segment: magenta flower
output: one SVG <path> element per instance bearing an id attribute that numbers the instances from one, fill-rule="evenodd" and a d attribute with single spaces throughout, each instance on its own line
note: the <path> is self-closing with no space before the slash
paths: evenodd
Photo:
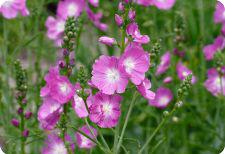
<path id="1" fill-rule="evenodd" d="M 89 2 L 92 6 L 97 7 L 99 6 L 99 0 L 89 0 Z"/>
<path id="2" fill-rule="evenodd" d="M 20 123 L 17 119 L 13 118 L 11 121 L 11 124 L 16 127 L 19 127 Z"/>
<path id="3" fill-rule="evenodd" d="M 176 1 L 177 0 L 153 0 L 154 5 L 158 8 L 161 9 L 166 10 L 171 9 L 174 5 Z"/>
<path id="4" fill-rule="evenodd" d="M 70 83 L 69 79 L 65 76 L 61 76 L 58 71 L 57 68 L 51 68 L 48 74 L 45 76 L 46 86 L 41 89 L 41 96 L 48 96 L 60 103 L 63 104 L 68 103 L 66 102 L 70 101 L 73 96 L 75 92 L 74 86 Z"/>
<path id="5" fill-rule="evenodd" d="M 86 5 L 84 0 L 66 0 L 62 1 L 59 1 L 57 11 L 57 15 L 65 20 L 68 18 L 66 17 L 76 17 L 80 16 L 80 15 L 85 7 L 85 5 Z"/>
<path id="6" fill-rule="evenodd" d="M 221 94 L 225 96 L 225 76 L 224 74 L 221 78 L 218 72 L 215 68 L 211 68 L 210 70 L 209 68 L 207 75 L 208 73 L 208 78 L 205 82 L 204 85 L 208 91 L 212 93 L 215 96 L 221 95 Z M 222 68 L 225 73 L 225 67 Z"/>
<path id="7" fill-rule="evenodd" d="M 214 55 L 217 51 L 222 50 L 225 48 L 225 38 L 222 36 L 218 36 L 215 40 L 213 44 L 208 45 L 203 48 L 203 50 L 206 60 L 212 60 L 214 56 Z"/>
<path id="8" fill-rule="evenodd" d="M 173 78 L 172 80 L 172 77 L 169 76 L 167 77 L 163 80 L 163 83 L 167 84 L 172 82 Z"/>
<path id="9" fill-rule="evenodd" d="M 161 108 L 162 109 L 168 106 L 168 105 L 173 98 L 173 94 L 172 93 L 169 89 L 162 87 L 161 87 L 157 89 L 155 99 L 151 100 L 149 100 L 149 105 L 154 106 L 158 108 Z"/>
<path id="10" fill-rule="evenodd" d="M 150 39 L 147 35 L 141 35 L 138 27 L 137 23 L 133 22 L 134 23 L 130 23 L 127 27 L 126 30 L 128 35 L 130 35 L 133 39 L 134 42 L 142 44 L 146 44 L 149 43 Z"/>
<path id="11" fill-rule="evenodd" d="M 4 2 L 1 3 L 4 3 L 0 5 L 0 12 L 3 16 L 4 17 L 8 19 L 10 19 L 14 18 L 19 14 L 17 13 L 21 13 L 22 16 L 28 16 L 29 14 L 29 12 L 26 6 L 26 0 L 8 0 Z"/>
<path id="12" fill-rule="evenodd" d="M 139 85 L 144 80 L 145 76 L 145 74 L 148 70 L 150 65 L 150 61 L 148 53 L 144 51 L 142 47 L 133 45 L 129 46 L 128 46 L 123 54 L 119 60 L 119 65 L 123 67 L 125 71 L 128 75 L 131 80 L 135 85 Z"/>
<path id="13" fill-rule="evenodd" d="M 180 80 L 184 80 L 188 75 L 193 74 L 192 71 L 185 66 L 180 62 L 179 62 L 176 67 L 177 73 Z M 192 83 L 193 85 L 196 81 L 196 77 L 194 76 L 192 76 Z"/>
<path id="14" fill-rule="evenodd" d="M 59 136 L 54 133 L 50 133 L 52 134 L 49 134 L 45 142 L 45 146 L 42 150 L 42 154 L 67 154 L 67 150 L 66 146 L 65 146 L 63 141 Z M 72 142 L 71 138 L 67 135 L 65 136 L 65 140 L 69 142 L 70 143 Z M 74 149 L 74 145 L 72 144 L 71 143 L 70 147 L 73 152 Z"/>
<path id="15" fill-rule="evenodd" d="M 108 56 L 102 55 L 98 60 L 97 59 L 93 65 L 92 76 L 92 83 L 101 91 L 106 94 L 110 94 L 109 95 L 116 93 L 115 92 L 119 93 L 123 93 L 125 90 L 128 83 L 127 75 L 121 67 L 119 67 L 117 58 L 113 56 L 112 57 Z"/>
<path id="16" fill-rule="evenodd" d="M 156 74 L 157 76 L 162 74 L 167 71 L 167 70 L 170 66 L 171 61 L 171 57 L 170 52 L 166 52 L 161 58 L 159 66 L 157 68 Z"/>
<path id="17" fill-rule="evenodd" d="M 97 145 L 89 139 L 83 135 L 77 132 L 76 134 L 76 138 L 79 149 L 80 148 L 90 149 L 94 147 L 95 146 Z M 91 131 L 89 130 L 88 126 L 84 125 L 86 126 L 81 127 L 79 130 L 81 131 L 91 138 L 94 139 L 97 137 L 97 130 L 94 128 L 90 126 Z M 93 134 L 91 133 L 92 130 Z M 94 137 L 93 135 L 94 133 Z"/>
<path id="18" fill-rule="evenodd" d="M 122 99 L 122 97 L 118 95 L 107 95 L 100 92 L 99 92 L 91 98 L 92 103 L 90 107 L 90 114 L 89 116 L 91 121 L 95 123 L 100 127 L 103 128 L 111 128 L 116 126 L 117 124 L 121 113 L 120 108 L 120 102 Z"/>
<path id="19" fill-rule="evenodd" d="M 146 77 L 146 80 L 145 78 L 141 84 L 137 86 L 137 89 L 142 96 L 148 100 L 153 100 L 155 97 L 155 93 L 150 90 L 151 86 L 151 84 L 150 79 L 149 81 Z"/>
<path id="20" fill-rule="evenodd" d="M 116 40 L 113 38 L 112 38 L 105 36 L 101 36 L 103 37 L 100 37 L 98 41 L 101 43 L 106 45 L 111 46 L 115 44 L 116 44 Z"/>
<path id="21" fill-rule="evenodd" d="M 123 21 L 124 22 L 122 17 L 117 14 L 115 14 L 115 19 L 116 23 L 119 27 L 123 25 Z"/>
<path id="22" fill-rule="evenodd" d="M 214 13 L 214 22 L 217 23 L 224 23 L 225 21 L 225 8 L 223 4 L 221 2 L 217 1 L 216 7 L 216 11 Z"/>
<path id="23" fill-rule="evenodd" d="M 45 25 L 47 28 L 47 34 L 48 38 L 55 41 L 56 46 L 60 46 L 62 41 L 62 37 L 64 32 L 65 20 L 64 20 L 60 18 L 55 18 L 51 16 L 49 16 L 46 21 Z"/>
<path id="24" fill-rule="evenodd" d="M 43 103 L 39 109 L 38 112 L 38 119 L 40 123 L 42 128 L 48 130 L 53 130 L 56 124 L 59 120 L 60 119 L 60 115 L 63 111 L 61 104 L 52 99 L 48 97 L 46 97 L 45 99 L 44 97 Z"/>
<path id="25" fill-rule="evenodd" d="M 129 10 L 128 16 L 131 21 L 134 21 L 136 16 L 136 12 L 133 10 Z"/>

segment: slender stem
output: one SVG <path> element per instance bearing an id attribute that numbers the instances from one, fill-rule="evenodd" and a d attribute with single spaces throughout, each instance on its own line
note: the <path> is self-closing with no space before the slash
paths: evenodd
<path id="1" fill-rule="evenodd" d="M 165 123 L 173 114 L 176 110 L 178 108 L 174 107 L 172 111 L 171 111 L 167 117 L 163 118 L 163 119 L 157 127 L 152 134 L 147 140 L 143 146 L 138 153 L 139 154 L 141 154 L 152 140 L 155 136 Z"/>
<path id="2" fill-rule="evenodd" d="M 118 144 L 117 144 L 115 153 L 118 153 L 120 148 L 121 147 L 124 135 L 126 129 L 130 116 L 131 113 L 134 105 L 135 103 L 135 101 L 138 95 L 137 96 L 137 91 L 135 91 L 135 94 L 134 94 L 128 110 L 124 124 L 122 130 L 121 135 L 120 135 Z"/>
<path id="3" fill-rule="evenodd" d="M 110 150 L 110 149 L 103 135 L 99 129 L 98 128 L 98 132 L 101 139 L 105 147 L 109 150 Z"/>
<path id="4" fill-rule="evenodd" d="M 124 28 L 122 26 L 121 33 L 121 55 L 124 51 L 125 47 L 125 40 L 126 32 Z"/>
<path id="5" fill-rule="evenodd" d="M 23 112 L 20 114 L 20 118 L 21 124 L 20 125 L 21 139 L 21 154 L 25 154 L 25 143 L 26 139 L 23 135 L 25 124 L 24 113 Z M 22 103 L 22 102 L 23 101 L 19 100 L 20 101 L 20 105 L 22 108 L 22 110 L 24 110 Z"/>

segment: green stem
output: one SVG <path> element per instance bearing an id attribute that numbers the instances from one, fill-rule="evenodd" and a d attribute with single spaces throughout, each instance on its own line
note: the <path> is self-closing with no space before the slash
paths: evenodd
<path id="1" fill-rule="evenodd" d="M 130 116 L 131 113 L 135 103 L 135 101 L 138 95 L 137 96 L 137 91 L 135 91 L 135 94 L 134 94 L 128 110 L 124 124 L 122 130 L 121 134 L 119 138 L 119 141 L 116 147 L 115 153 L 118 153 L 120 148 L 121 147 L 124 135 L 126 129 Z"/>
<path id="2" fill-rule="evenodd" d="M 25 118 L 24 120 L 24 115 L 23 111 L 20 115 L 20 119 L 21 123 L 20 125 L 21 139 L 21 154 L 25 154 L 25 145 L 26 137 L 23 136 L 24 129 L 25 125 L 25 120 L 24 122 Z M 21 105 L 22 109 L 23 109 L 22 105 Z M 22 104 L 23 103 L 19 103 L 21 104 Z"/>
<path id="3" fill-rule="evenodd" d="M 125 46 L 125 40 L 126 32 L 124 28 L 122 26 L 121 33 L 121 49 L 120 53 L 122 54 L 124 52 Z"/>
<path id="4" fill-rule="evenodd" d="M 147 140 L 143 146 L 138 153 L 139 154 L 143 153 L 143 152 L 145 149 L 155 136 L 165 123 L 169 118 L 173 115 L 177 108 L 175 106 L 172 111 L 171 111 L 167 117 L 163 118 L 163 119 L 158 126 L 154 131 L 152 134 Z"/>

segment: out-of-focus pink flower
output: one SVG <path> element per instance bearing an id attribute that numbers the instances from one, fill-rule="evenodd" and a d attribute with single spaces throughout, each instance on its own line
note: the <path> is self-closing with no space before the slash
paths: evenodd
<path id="1" fill-rule="evenodd" d="M 116 40 L 113 38 L 105 36 L 101 36 L 103 37 L 100 37 L 98 41 L 103 44 L 110 46 L 114 45 L 115 43 L 116 45 Z"/>
<path id="2" fill-rule="evenodd" d="M 177 0 L 153 0 L 153 3 L 157 8 L 165 10 L 171 9 L 174 5 L 176 1 Z"/>
<path id="3" fill-rule="evenodd" d="M 100 92 L 99 92 L 91 98 L 92 103 L 90 107 L 90 114 L 89 116 L 91 121 L 97 124 L 99 127 L 104 128 L 111 128 L 116 126 L 121 113 L 120 108 L 120 102 L 122 99 L 122 97 L 118 95 L 107 95 Z"/>
<path id="4" fill-rule="evenodd" d="M 98 59 L 97 59 L 93 65 L 92 76 L 92 83 L 101 91 L 106 94 L 110 94 L 109 95 L 116 93 L 115 92 L 119 93 L 123 93 L 125 90 L 128 83 L 128 80 L 127 75 L 122 68 L 118 66 L 118 60 L 116 57 L 112 56 L 113 57 L 103 55 Z"/>
<path id="5" fill-rule="evenodd" d="M 58 16 L 65 20 L 68 18 L 66 17 L 76 17 L 80 16 L 80 15 L 85 7 L 85 5 L 86 5 L 84 0 L 63 0 L 65 1 L 61 1 L 58 3 L 57 14 Z"/>
<path id="6" fill-rule="evenodd" d="M 191 73 L 193 72 L 181 63 L 183 62 L 178 62 L 176 69 L 178 76 L 180 80 L 185 80 L 185 78 L 189 75 L 194 73 Z M 193 85 L 196 81 L 196 78 L 193 74 L 192 78 L 192 83 Z"/>
<path id="7" fill-rule="evenodd" d="M 172 77 L 169 76 L 167 77 L 163 80 L 163 83 L 167 84 L 172 82 L 173 78 L 172 80 Z"/>
<path id="8" fill-rule="evenodd" d="M 22 132 L 22 136 L 24 137 L 28 137 L 29 135 L 29 131 L 30 130 L 26 129 Z"/>
<path id="9" fill-rule="evenodd" d="M 150 90 L 151 86 L 151 84 L 150 79 L 149 81 L 146 77 L 146 80 L 145 78 L 141 84 L 137 86 L 137 89 L 142 96 L 148 100 L 153 100 L 155 97 L 155 93 L 154 92 Z"/>
<path id="10" fill-rule="evenodd" d="M 120 2 L 118 6 L 118 10 L 123 11 L 124 11 L 124 6 L 122 2 Z"/>
<path id="11" fill-rule="evenodd" d="M 25 113 L 25 117 L 26 119 L 30 119 L 33 114 L 33 113 L 29 111 Z"/>
<path id="12" fill-rule="evenodd" d="M 138 27 L 137 23 L 133 22 L 129 24 L 126 29 L 128 35 L 130 35 L 133 39 L 134 42 L 142 44 L 146 44 L 149 43 L 150 39 L 147 35 L 141 35 Z"/>
<path id="13" fill-rule="evenodd" d="M 49 16 L 46 21 L 45 25 L 47 28 L 47 34 L 48 38 L 55 41 L 56 46 L 60 46 L 62 41 L 63 31 L 64 33 L 65 20 L 64 20 L 60 18 L 55 18 L 51 16 Z"/>
<path id="14" fill-rule="evenodd" d="M 15 17 L 19 14 L 17 13 L 21 13 L 22 16 L 28 16 L 29 14 L 29 12 L 26 6 L 26 0 L 5 0 L 5 1 L 3 0 L 2 4 L 0 6 L 0 12 L 3 16 L 4 17 L 8 19 L 16 18 Z"/>
<path id="15" fill-rule="evenodd" d="M 67 150 L 66 146 L 65 146 L 63 141 L 59 136 L 54 133 L 50 133 L 52 134 L 49 134 L 45 142 L 45 146 L 42 150 L 42 154 L 67 154 Z M 72 142 L 71 138 L 66 134 L 65 139 L 67 142 L 71 143 L 70 146 L 71 149 L 70 150 L 74 151 L 74 145 L 70 142 Z"/>
<path id="16" fill-rule="evenodd" d="M 162 109 L 168 106 L 168 105 L 173 98 L 173 94 L 172 93 L 168 88 L 161 87 L 157 89 L 155 99 L 151 100 L 149 100 L 149 105 L 157 107 Z"/>
<path id="17" fill-rule="evenodd" d="M 97 7 L 99 6 L 99 0 L 89 0 L 89 2 L 92 6 Z"/>
<path id="18" fill-rule="evenodd" d="M 48 130 L 53 130 L 56 124 L 60 118 L 60 115 L 63 111 L 63 109 L 60 103 L 50 98 L 46 97 L 45 99 L 44 97 L 43 104 L 41 106 L 38 111 L 38 119 L 40 123 L 42 128 Z"/>
<path id="19" fill-rule="evenodd" d="M 12 125 L 16 127 L 18 127 L 20 123 L 17 119 L 13 118 L 11 121 Z"/>
<path id="20" fill-rule="evenodd" d="M 139 46 L 131 45 L 133 46 L 128 46 L 123 54 L 119 60 L 119 65 L 123 67 L 125 71 L 128 75 L 132 82 L 136 85 L 140 85 L 142 81 L 143 81 L 145 77 L 145 73 L 148 71 L 150 64 L 149 54 L 143 50 L 143 48 Z"/>
<path id="21" fill-rule="evenodd" d="M 177 57 L 183 58 L 185 55 L 185 51 L 181 51 L 176 48 L 174 50 L 174 55 L 179 56 Z"/>
<path id="22" fill-rule="evenodd" d="M 123 25 L 123 18 L 117 14 L 115 14 L 115 19 L 116 23 L 119 27 Z"/>
<path id="23" fill-rule="evenodd" d="M 208 70 L 208 78 L 205 82 L 204 85 L 208 91 L 212 93 L 215 96 L 221 95 L 221 94 L 225 96 L 225 75 L 221 76 L 220 76 L 218 72 L 215 68 L 212 68 Z M 225 73 L 225 67 L 222 68 Z"/>
<path id="24" fill-rule="evenodd" d="M 148 6 L 153 5 L 153 0 L 137 0 L 137 3 L 144 6 Z"/>
<path id="25" fill-rule="evenodd" d="M 215 40 L 213 44 L 206 45 L 203 49 L 203 50 L 206 60 L 212 60 L 214 56 L 214 55 L 217 51 L 222 50 L 225 48 L 225 37 L 223 36 L 218 36 Z"/>
<path id="26" fill-rule="evenodd" d="M 214 22 L 217 23 L 224 23 L 225 21 L 225 8 L 223 4 L 221 2 L 217 1 L 216 7 L 216 11 L 214 13 Z"/>
<path id="27" fill-rule="evenodd" d="M 171 61 L 171 57 L 170 52 L 166 52 L 161 58 L 159 66 L 157 68 L 156 74 L 157 76 L 162 74 L 167 71 L 167 70 L 170 66 Z"/>
<path id="28" fill-rule="evenodd" d="M 136 12 L 133 10 L 129 10 L 128 16 L 131 21 L 134 21 L 136 16 Z"/>
<path id="29" fill-rule="evenodd" d="M 89 139 L 83 135 L 77 132 L 76 134 L 76 138 L 77 142 L 79 148 L 91 149 L 92 148 L 97 145 Z M 95 139 L 96 138 L 98 134 L 96 129 L 90 126 L 91 131 L 90 129 L 89 131 L 89 127 L 85 125 L 86 126 L 80 127 L 82 128 L 78 129 L 88 136 L 93 139 Z M 92 130 L 93 134 L 91 132 Z"/>

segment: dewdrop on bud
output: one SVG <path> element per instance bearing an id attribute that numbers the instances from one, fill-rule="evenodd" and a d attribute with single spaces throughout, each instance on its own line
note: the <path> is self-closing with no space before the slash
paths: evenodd
<path id="1" fill-rule="evenodd" d="M 173 118 L 172 116 L 172 121 L 175 123 L 179 122 L 179 118 L 175 116 Z"/>
<path id="2" fill-rule="evenodd" d="M 116 23 L 119 27 L 123 25 L 123 18 L 117 14 L 115 14 L 115 19 Z"/>
<path id="3" fill-rule="evenodd" d="M 101 36 L 103 37 L 100 37 L 98 41 L 101 43 L 106 45 L 111 46 L 115 44 L 116 44 L 116 40 L 113 38 L 112 38 L 105 36 Z"/>
<path id="4" fill-rule="evenodd" d="M 163 114 L 165 117 L 169 116 L 169 112 L 168 111 L 164 111 Z"/>
<path id="5" fill-rule="evenodd" d="M 182 107 L 183 103 L 184 102 L 180 101 L 176 103 L 176 107 L 178 108 Z"/>

